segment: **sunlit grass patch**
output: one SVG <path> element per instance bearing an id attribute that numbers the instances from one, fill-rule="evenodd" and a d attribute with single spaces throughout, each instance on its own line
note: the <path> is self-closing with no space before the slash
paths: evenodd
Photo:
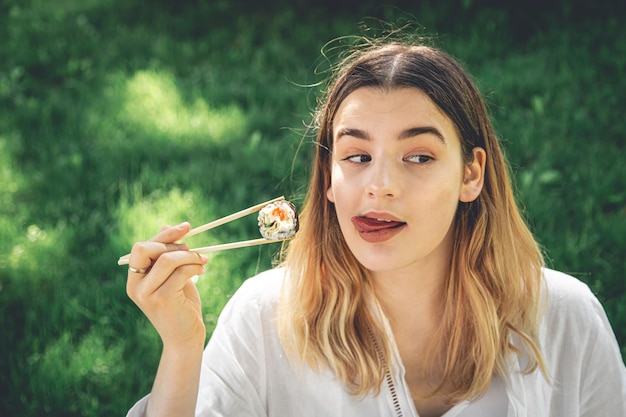
<path id="1" fill-rule="evenodd" d="M 168 190 L 159 190 L 144 196 L 141 185 L 135 184 L 126 187 L 122 192 L 115 216 L 118 222 L 117 227 L 119 231 L 113 238 L 115 247 L 125 246 L 129 248 L 134 242 L 148 239 L 158 233 L 162 226 L 179 224 L 184 221 L 188 221 L 193 224 L 200 225 L 200 219 L 213 218 L 212 209 L 207 201 L 202 200 L 196 193 L 175 188 Z"/>
<path id="2" fill-rule="evenodd" d="M 138 128 L 147 133 L 156 133 L 160 136 L 175 142 L 204 141 L 212 141 L 219 142 L 226 141 L 233 135 L 240 135 L 247 126 L 245 117 L 240 109 L 233 105 L 217 108 L 212 107 L 205 97 L 196 96 L 187 104 L 181 94 L 173 76 L 163 71 L 138 71 L 122 85 L 124 101 L 118 117 L 129 124 L 130 129 Z"/>

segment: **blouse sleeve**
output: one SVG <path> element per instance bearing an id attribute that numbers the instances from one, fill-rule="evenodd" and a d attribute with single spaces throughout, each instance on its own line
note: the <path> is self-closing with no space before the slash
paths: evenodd
<path id="1" fill-rule="evenodd" d="M 146 412 L 149 395 L 147 395 L 144 397 L 135 404 L 128 412 L 126 416 L 127 417 L 141 417 L 145 416 Z"/>
<path id="2" fill-rule="evenodd" d="M 626 371 L 616 338 L 603 307 L 587 285 L 566 274 L 548 270 L 550 299 L 547 315 L 548 324 L 543 346 L 547 356 L 553 394 L 551 402 L 553 416 L 567 409 L 567 415 L 583 417 L 605 417 L 626 416 Z"/>
<path id="3" fill-rule="evenodd" d="M 580 407 L 581 417 L 618 416 L 626 416 L 626 369 L 624 365 L 616 338 L 603 308 L 598 300 L 594 296 L 590 301 L 594 324 L 594 329 L 590 332 L 589 339 L 585 345 L 583 361 Z"/>

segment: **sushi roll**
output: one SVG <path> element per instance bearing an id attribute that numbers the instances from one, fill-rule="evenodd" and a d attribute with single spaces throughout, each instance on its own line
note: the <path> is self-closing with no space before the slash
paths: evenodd
<path id="1" fill-rule="evenodd" d="M 258 216 L 258 224 L 260 233 L 265 239 L 272 240 L 279 240 L 291 238 L 295 235 L 299 227 L 297 211 L 294 205 L 290 201 L 282 200 L 267 205 L 260 210 Z"/>

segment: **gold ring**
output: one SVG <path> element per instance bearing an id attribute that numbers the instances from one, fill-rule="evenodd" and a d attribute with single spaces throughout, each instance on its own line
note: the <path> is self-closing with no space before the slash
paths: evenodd
<path id="1" fill-rule="evenodd" d="M 142 269 L 135 268 L 129 265 L 128 269 L 129 269 L 130 272 L 141 274 L 146 274 L 148 270 L 148 268 Z"/>

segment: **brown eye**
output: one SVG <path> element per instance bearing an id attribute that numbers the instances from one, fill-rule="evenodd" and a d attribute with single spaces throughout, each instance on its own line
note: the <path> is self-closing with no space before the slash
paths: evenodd
<path id="1" fill-rule="evenodd" d="M 425 164 L 435 159 L 427 155 L 412 155 L 404 159 L 410 162 L 417 164 Z"/>
<path id="2" fill-rule="evenodd" d="M 371 160 L 371 156 L 364 154 L 360 154 L 356 155 L 352 155 L 345 158 L 343 160 L 351 162 L 356 163 L 363 163 L 370 162 Z"/>

